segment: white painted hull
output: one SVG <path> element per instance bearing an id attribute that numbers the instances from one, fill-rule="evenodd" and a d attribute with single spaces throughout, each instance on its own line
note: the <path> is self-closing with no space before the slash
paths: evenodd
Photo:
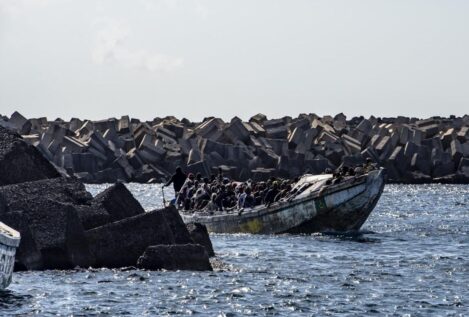
<path id="1" fill-rule="evenodd" d="M 250 210 L 245 210 L 239 215 L 238 211 L 213 215 L 209 215 L 205 213 L 181 214 L 186 223 L 197 222 L 206 225 L 209 232 L 220 233 L 242 233 L 265 234 L 288 233 L 337 232 L 346 232 L 359 230 L 370 214 L 380 197 L 384 187 L 384 170 L 376 170 L 362 176 L 352 178 L 335 185 L 325 185 L 326 180 L 332 177 L 327 175 L 315 176 L 309 176 L 304 179 L 315 179 L 316 183 L 307 190 L 290 201 L 275 203 L 268 208 L 260 206 Z"/>
<path id="2" fill-rule="evenodd" d="M 8 287 L 11 283 L 15 260 L 16 249 L 18 248 L 20 241 L 20 234 L 15 230 L 11 228 L 0 222 L 0 290 Z"/>

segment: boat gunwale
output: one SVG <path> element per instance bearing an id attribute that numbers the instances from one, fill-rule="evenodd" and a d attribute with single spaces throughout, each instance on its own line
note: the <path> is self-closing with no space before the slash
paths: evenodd
<path id="1" fill-rule="evenodd" d="M 376 171 L 378 172 L 381 170 L 375 170 L 360 176 L 345 180 L 345 181 L 335 185 L 329 185 L 325 188 L 322 188 L 313 192 L 306 196 L 298 199 L 293 199 L 289 201 L 277 202 L 270 207 L 259 208 L 258 210 L 253 209 L 246 212 L 242 212 L 241 214 L 234 212 L 215 215 L 198 215 L 194 214 L 188 215 L 182 212 L 182 216 L 188 220 L 196 222 L 202 220 L 213 222 L 217 222 L 226 221 L 227 218 L 237 218 L 241 217 L 244 219 L 257 218 L 261 216 L 264 216 L 279 212 L 318 198 L 319 197 L 324 197 L 328 195 L 364 184 L 372 173 Z"/>

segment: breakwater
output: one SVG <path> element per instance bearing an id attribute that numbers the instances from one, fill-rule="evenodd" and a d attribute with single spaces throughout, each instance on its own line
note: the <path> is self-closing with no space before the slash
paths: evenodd
<path id="1" fill-rule="evenodd" d="M 402 117 L 391 118 L 363 117 L 348 118 L 342 114 L 320 117 L 314 114 L 302 114 L 295 118 L 268 119 L 265 115 L 257 114 L 245 122 L 236 117 L 227 122 L 219 118 L 209 117 L 200 122 L 192 122 L 186 119 L 179 120 L 173 117 L 156 118 L 150 121 L 143 121 L 125 116 L 96 121 L 74 118 L 69 121 L 58 119 L 51 121 L 46 118 L 27 119 L 16 111 L 9 117 L 0 117 L 0 124 L 18 131 L 26 141 L 35 146 L 44 156 L 64 173 L 75 176 L 87 183 L 100 183 L 120 181 L 144 183 L 164 181 L 179 165 L 189 172 L 209 175 L 221 167 L 228 176 L 240 180 L 252 179 L 263 180 L 272 176 L 295 177 L 305 173 L 319 173 L 335 169 L 341 165 L 356 166 L 370 160 L 388 169 L 388 182 L 417 183 L 469 183 L 469 114 L 462 117 L 433 117 L 425 119 Z"/>
<path id="2" fill-rule="evenodd" d="M 153 270 L 163 269 L 174 270 L 212 270 L 209 259 L 214 253 L 206 227 L 196 223 L 186 225 L 174 206 L 149 211 L 145 211 L 123 183 L 116 183 L 93 197 L 86 189 L 84 183 L 74 177 L 64 177 L 42 156 L 37 148 L 25 142 L 21 135 L 0 126 L 0 221 L 20 232 L 21 242 L 16 252 L 15 270 L 43 270 L 97 267 L 117 268 L 131 266 Z"/>

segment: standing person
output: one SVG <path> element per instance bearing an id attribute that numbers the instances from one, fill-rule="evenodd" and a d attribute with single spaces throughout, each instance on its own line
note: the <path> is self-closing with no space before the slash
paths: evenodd
<path id="1" fill-rule="evenodd" d="M 181 167 L 177 167 L 175 172 L 167 183 L 162 186 L 164 187 L 169 186 L 172 182 L 175 194 L 175 198 L 177 198 L 179 192 L 184 184 L 186 180 L 187 176 L 182 170 Z"/>
<path id="2" fill-rule="evenodd" d="M 278 182 L 276 181 L 274 181 L 271 189 L 268 190 L 266 194 L 264 199 L 264 203 L 266 207 L 270 207 L 271 204 L 275 202 L 275 198 L 278 193 L 279 193 L 278 186 Z"/>

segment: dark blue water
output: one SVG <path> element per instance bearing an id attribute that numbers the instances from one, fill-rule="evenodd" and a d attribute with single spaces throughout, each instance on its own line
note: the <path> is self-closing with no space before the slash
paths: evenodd
<path id="1" fill-rule="evenodd" d="M 270 315 L 292 316 L 327 315 L 361 316 L 367 315 L 410 316 L 469 316 L 469 186 L 432 185 L 416 186 L 389 185 L 386 189 L 378 205 L 364 226 L 362 234 L 354 236 L 333 236 L 329 235 L 291 236 L 213 235 L 212 239 L 216 252 L 223 263 L 221 271 L 207 273 L 183 272 L 162 272 L 102 270 L 57 271 L 16 273 L 9 291 L 0 294 L 0 315 L 33 315 L 46 316 L 69 315 L 83 316 L 120 315 L 138 316 L 147 315 L 209 315 L 213 316 Z M 133 184 L 129 187 L 148 210 L 162 203 L 158 186 Z M 93 193 L 100 191 L 104 186 L 89 186 Z"/>

